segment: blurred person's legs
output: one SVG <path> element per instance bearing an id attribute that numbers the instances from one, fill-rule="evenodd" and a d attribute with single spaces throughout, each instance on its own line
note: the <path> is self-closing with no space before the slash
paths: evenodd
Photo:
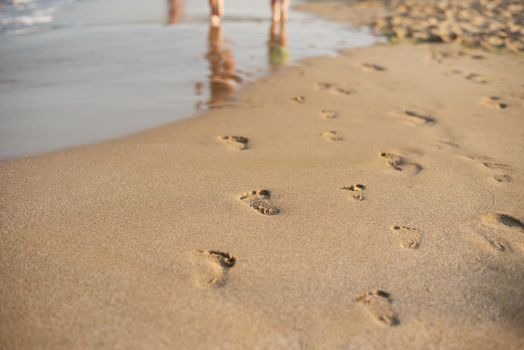
<path id="1" fill-rule="evenodd" d="M 277 22 L 281 20 L 284 21 L 287 19 L 287 11 L 289 3 L 289 0 L 271 0 L 272 17 L 272 21 Z"/>

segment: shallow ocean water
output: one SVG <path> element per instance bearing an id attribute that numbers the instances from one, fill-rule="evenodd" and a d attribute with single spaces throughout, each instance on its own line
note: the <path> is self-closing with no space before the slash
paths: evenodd
<path id="1" fill-rule="evenodd" d="M 326 21 L 311 15 L 291 10 L 286 26 L 271 26 L 268 0 L 226 0 L 225 16 L 221 28 L 211 28 L 208 23 L 208 0 L 185 0 L 175 17 L 166 0 L 78 0 L 65 3 L 54 14 L 51 23 L 27 26 L 26 30 L 7 31 L 0 35 L 0 158 L 4 159 L 51 151 L 77 145 L 93 143 L 129 134 L 196 115 L 211 107 L 227 103 L 232 93 L 246 84 L 282 66 L 293 64 L 306 57 L 335 55 L 342 48 L 368 46 L 380 40 L 365 31 Z"/>

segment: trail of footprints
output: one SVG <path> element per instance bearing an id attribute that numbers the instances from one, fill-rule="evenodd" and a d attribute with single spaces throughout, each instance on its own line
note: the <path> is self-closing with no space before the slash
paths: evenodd
<path id="1" fill-rule="evenodd" d="M 236 258 L 228 253 L 214 250 L 199 250 L 192 253 L 192 261 L 195 268 L 194 276 L 196 285 L 201 288 L 216 288 L 225 285 L 229 270 L 236 264 Z M 507 239 L 502 236 L 509 234 L 524 234 L 524 224 L 519 220 L 507 214 L 493 213 L 482 216 L 479 221 L 483 229 L 478 229 L 474 232 L 489 248 L 498 253 L 512 251 L 512 247 Z M 399 319 L 392 306 L 393 301 L 389 292 L 377 289 L 359 295 L 355 298 L 355 302 L 363 306 L 375 322 L 386 326 L 393 326 L 399 323 Z M 270 190 L 251 190 L 238 196 L 241 201 L 258 213 L 267 216 L 272 216 L 280 213 L 280 209 L 272 203 Z M 394 152 L 380 152 L 380 157 L 385 160 L 388 167 L 396 172 L 412 175 L 416 175 L 423 170 L 421 165 L 410 160 L 407 156 Z M 419 229 L 407 226 L 394 225 L 390 228 L 402 248 L 413 250 L 418 249 L 422 242 L 422 233 Z M 430 126 L 436 124 L 436 119 L 427 113 L 419 110 L 409 108 L 399 109 L 390 113 L 413 126 Z M 367 186 L 363 184 L 354 184 L 348 186 L 340 187 L 355 201 L 363 201 L 367 199 Z M 237 150 L 244 150 L 248 148 L 249 139 L 242 136 L 220 136 L 219 138 L 231 148 Z M 329 83 L 317 83 L 317 90 L 326 91 L 341 95 L 351 95 L 354 91 L 346 86 Z M 500 109 L 506 109 L 509 104 L 497 96 L 488 96 L 481 99 L 481 104 L 487 108 Z M 475 73 L 466 73 L 456 70 L 451 73 L 462 75 L 466 79 L 479 84 L 485 84 L 489 81 L 483 76 Z M 385 67 L 368 63 L 359 63 L 354 64 L 363 71 L 369 73 L 386 71 Z M 507 165 L 500 163 L 486 161 L 481 164 L 490 170 L 501 172 L 509 170 Z M 335 130 L 328 130 L 319 135 L 327 141 L 338 141 L 343 140 Z M 320 116 L 324 119 L 329 120 L 337 118 L 339 114 L 337 111 L 321 109 Z M 512 181 L 512 177 L 508 174 L 494 174 L 495 181 L 503 183 Z M 306 103 L 306 97 L 300 95 L 292 98 L 293 102 L 301 104 Z M 524 252 L 524 235 L 520 241 L 520 247 Z"/>

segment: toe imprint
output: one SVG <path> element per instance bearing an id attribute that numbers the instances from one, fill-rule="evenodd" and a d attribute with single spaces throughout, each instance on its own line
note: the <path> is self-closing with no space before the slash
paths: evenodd
<path id="1" fill-rule="evenodd" d="M 296 96 L 292 98 L 292 101 L 302 104 L 305 103 L 306 99 L 304 96 Z"/>
<path id="2" fill-rule="evenodd" d="M 401 165 L 405 162 L 404 161 L 403 157 L 397 154 L 385 152 L 381 152 L 380 156 L 386 159 L 388 165 L 394 169 L 398 171 L 402 171 Z"/>
<path id="3" fill-rule="evenodd" d="M 321 83 L 317 83 L 316 86 L 318 90 L 327 90 L 332 88 L 333 86 L 334 85 L 330 83 L 320 82 Z"/>
<path id="4" fill-rule="evenodd" d="M 402 226 L 393 226 L 391 229 L 398 234 L 399 238 L 400 245 L 405 248 L 416 249 L 420 246 L 422 238 L 421 232 L 418 230 L 410 227 Z"/>
<path id="5" fill-rule="evenodd" d="M 513 178 L 509 175 L 497 175 L 493 177 L 494 180 L 499 183 L 509 183 L 513 181 Z"/>
<path id="6" fill-rule="evenodd" d="M 422 170 L 422 166 L 416 163 L 408 161 L 406 158 L 398 154 L 389 152 L 383 152 L 379 154 L 382 158 L 386 159 L 388 165 L 393 169 L 397 171 L 402 172 L 413 175 L 417 174 Z"/>
<path id="7" fill-rule="evenodd" d="M 228 270 L 234 266 L 237 259 L 228 253 L 214 250 L 198 250 L 193 252 L 192 253 L 192 262 L 195 268 L 194 276 L 195 284 L 201 288 L 216 288 L 225 285 L 227 277 Z"/>
<path id="8" fill-rule="evenodd" d="M 270 191 L 266 190 L 254 190 L 252 191 L 246 192 L 240 195 L 240 200 L 248 204 L 252 208 L 258 212 L 265 215 L 275 215 L 279 213 L 280 209 L 273 205 L 270 200 Z"/>
<path id="9" fill-rule="evenodd" d="M 379 72 L 386 71 L 386 68 L 382 66 L 376 64 L 366 63 L 357 63 L 357 66 L 362 70 L 366 72 Z"/>
<path id="10" fill-rule="evenodd" d="M 489 162 L 483 162 L 482 164 L 487 168 L 491 169 L 500 170 L 509 170 L 511 167 L 508 165 L 503 163 Z"/>
<path id="11" fill-rule="evenodd" d="M 471 222 L 467 222 L 462 225 L 461 229 L 467 236 L 471 238 L 483 248 L 492 254 L 507 253 L 513 251 L 512 246 L 508 240 L 503 236 L 505 230 L 499 230 L 500 226 L 497 222 L 498 222 L 495 217 L 484 216 L 486 217 L 481 217 L 479 221 Z"/>
<path id="12" fill-rule="evenodd" d="M 336 87 L 335 90 L 338 94 L 349 95 L 353 94 L 353 90 L 350 89 L 345 87 Z"/>
<path id="13" fill-rule="evenodd" d="M 365 200 L 366 198 L 365 194 L 366 186 L 362 184 L 354 184 L 354 185 L 342 187 L 341 189 L 350 192 L 351 195 L 354 200 L 361 201 Z"/>
<path id="14" fill-rule="evenodd" d="M 339 136 L 338 135 L 336 131 L 326 131 L 322 133 L 321 132 L 320 136 L 329 141 L 339 141 L 343 139 Z"/>
<path id="15" fill-rule="evenodd" d="M 230 147 L 238 150 L 242 150 L 247 149 L 249 140 L 248 138 L 241 136 L 220 136 L 220 139 L 226 143 Z"/>
<path id="16" fill-rule="evenodd" d="M 506 109 L 509 105 L 500 98 L 501 97 L 493 96 L 487 96 L 482 99 L 481 104 L 486 107 L 496 109 Z"/>
<path id="17" fill-rule="evenodd" d="M 404 110 L 398 110 L 393 112 L 394 115 L 398 117 L 404 118 L 405 121 L 412 125 L 418 126 L 423 125 L 432 125 L 436 123 L 436 120 L 432 117 L 425 114 L 421 112 L 414 110 L 402 109 Z"/>
<path id="18" fill-rule="evenodd" d="M 377 322 L 384 325 L 390 326 L 398 324 L 398 318 L 391 306 L 392 300 L 390 294 L 384 291 L 380 290 L 376 290 L 368 292 L 359 295 L 355 300 L 355 301 L 364 305 L 369 313 L 373 318 Z"/>
<path id="19" fill-rule="evenodd" d="M 346 86 L 336 84 L 328 83 L 317 83 L 317 89 L 323 91 L 328 91 L 336 94 L 351 95 L 353 92 L 353 90 Z"/>
<path id="20" fill-rule="evenodd" d="M 334 119 L 338 116 L 338 112 L 334 111 L 325 110 L 321 110 L 321 116 L 325 119 Z"/>
<path id="21" fill-rule="evenodd" d="M 469 80 L 478 84 L 487 84 L 488 82 L 487 78 L 481 75 L 474 73 L 469 73 L 464 76 L 467 80 Z"/>
<path id="22" fill-rule="evenodd" d="M 488 244 L 490 248 L 495 250 L 499 252 L 502 252 L 511 251 L 511 247 L 508 241 L 507 241 L 502 237 L 498 234 L 494 232 L 481 231 L 476 233 L 480 238 L 484 240 L 486 244 Z"/>

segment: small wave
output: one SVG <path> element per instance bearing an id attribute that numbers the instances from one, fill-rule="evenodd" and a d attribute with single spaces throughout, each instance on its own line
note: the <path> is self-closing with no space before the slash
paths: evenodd
<path id="1" fill-rule="evenodd" d="M 60 7 L 73 0 L 0 0 L 0 33 L 17 34 L 31 32 L 43 28 L 53 22 L 56 13 Z"/>

